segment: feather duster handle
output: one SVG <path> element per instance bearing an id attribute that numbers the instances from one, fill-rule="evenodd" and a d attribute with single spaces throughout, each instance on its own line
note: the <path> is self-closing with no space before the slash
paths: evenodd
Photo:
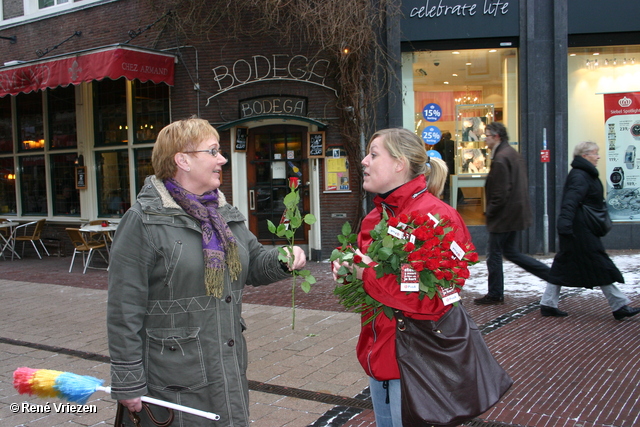
<path id="1" fill-rule="evenodd" d="M 35 395 L 44 398 L 58 398 L 81 404 L 85 404 L 91 395 L 96 391 L 102 391 L 110 394 L 111 388 L 102 386 L 103 380 L 88 376 L 84 376 L 66 372 L 42 369 L 34 369 L 22 367 L 13 372 L 13 387 L 21 394 Z M 143 402 L 154 404 L 213 420 L 219 420 L 220 416 L 216 414 L 145 396 L 140 396 Z"/>

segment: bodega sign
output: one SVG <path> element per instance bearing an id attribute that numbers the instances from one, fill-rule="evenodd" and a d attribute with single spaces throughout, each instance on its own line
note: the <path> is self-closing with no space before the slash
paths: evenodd
<path id="1" fill-rule="evenodd" d="M 289 115 L 306 116 L 307 106 L 306 98 L 287 96 L 271 96 L 267 97 L 263 97 L 241 100 L 239 104 L 240 110 L 240 118 L 243 119 L 256 116 L 267 115 Z"/>
<path id="2" fill-rule="evenodd" d="M 330 62 L 325 59 L 310 59 L 303 55 L 274 54 L 269 56 L 261 55 L 255 55 L 249 58 L 239 59 L 229 65 L 220 65 L 212 69 L 216 92 L 208 98 L 207 104 L 214 98 L 231 90 L 251 84 L 262 82 L 275 81 L 279 82 L 290 81 L 316 85 L 331 90 L 337 95 L 337 91 L 326 84 Z"/>

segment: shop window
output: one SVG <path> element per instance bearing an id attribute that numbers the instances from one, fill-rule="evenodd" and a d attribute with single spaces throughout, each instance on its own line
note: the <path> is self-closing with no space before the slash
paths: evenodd
<path id="1" fill-rule="evenodd" d="M 12 153 L 13 151 L 12 117 L 11 108 L 11 96 L 5 96 L 4 98 L 0 98 L 0 153 Z"/>
<path id="2" fill-rule="evenodd" d="M 38 91 L 27 94 L 21 94 L 16 97 L 16 108 L 17 124 L 19 140 L 19 151 L 27 151 L 40 150 L 44 149 L 44 123 L 43 110 L 42 93 Z"/>
<path id="3" fill-rule="evenodd" d="M 8 21 L 12 21 L 12 23 L 23 21 L 37 17 L 55 13 L 63 13 L 81 7 L 85 7 L 90 4 L 100 2 L 105 0 L 84 0 L 80 1 L 64 0 L 14 0 L 8 1 L 6 0 L 2 2 L 1 15 L 3 20 Z"/>
<path id="4" fill-rule="evenodd" d="M 141 190 L 144 183 L 146 177 L 154 174 L 152 163 L 152 148 L 146 148 L 142 149 L 137 149 L 134 151 L 135 161 L 135 172 L 136 176 L 135 186 L 137 193 Z"/>
<path id="5" fill-rule="evenodd" d="M 79 191 L 75 187 L 75 166 L 76 154 L 71 153 L 67 154 L 57 154 L 50 156 L 51 172 L 51 181 L 53 201 L 53 215 L 64 216 L 80 216 L 80 204 Z"/>
<path id="6" fill-rule="evenodd" d="M 129 187 L 129 158 L 126 150 L 120 150 L 116 151 L 103 151 L 95 153 L 98 209 L 98 215 L 102 217 L 120 217 L 129 207 L 130 196 Z"/>
<path id="7" fill-rule="evenodd" d="M 115 81 L 108 79 L 102 81 L 93 83 L 94 120 L 95 146 L 121 145 L 127 144 L 128 140 L 126 81 L 125 79 L 119 79 Z"/>
<path id="8" fill-rule="evenodd" d="M 76 120 L 75 97 L 75 87 L 71 85 L 65 88 L 58 88 L 47 91 L 49 132 L 50 148 L 55 149 L 73 148 L 77 146 Z"/>
<path id="9" fill-rule="evenodd" d="M 638 148 L 640 141 L 640 91 L 637 86 L 640 81 L 640 45 L 625 45 L 623 46 L 601 46 L 573 47 L 568 50 L 568 137 L 567 170 L 573 158 L 573 151 L 576 145 L 582 141 L 592 141 L 598 144 L 601 158 L 598 164 L 599 175 L 605 190 L 607 205 L 613 221 L 640 222 L 640 152 Z"/>
<path id="10" fill-rule="evenodd" d="M 133 85 L 134 97 L 134 102 L 133 107 L 134 115 L 135 143 L 149 143 L 155 141 L 160 130 L 169 123 L 170 119 L 169 110 L 169 87 L 164 84 L 155 84 L 151 82 L 142 83 L 136 80 Z"/>
<path id="11" fill-rule="evenodd" d="M 16 215 L 16 188 L 15 184 L 16 178 L 13 158 L 6 158 L 0 158 L 0 215 L 4 216 L 9 215 Z"/>
<path id="12" fill-rule="evenodd" d="M 484 196 L 482 188 L 490 167 L 489 154 L 485 145 L 484 126 L 493 121 L 500 121 L 507 127 L 511 143 L 518 149 L 518 100 L 517 50 L 513 48 L 496 49 L 469 49 L 434 51 L 417 51 L 403 53 L 403 86 L 407 89 L 403 117 L 404 127 L 414 130 L 423 140 L 427 150 L 433 149 L 440 140 L 449 141 L 446 137 L 450 135 L 453 142 L 453 159 L 445 159 L 450 167 L 451 176 L 445 188 L 444 200 L 457 208 L 469 226 L 484 224 Z M 450 155 L 452 150 L 442 151 L 441 156 Z"/>
<path id="13" fill-rule="evenodd" d="M 32 215 L 47 216 L 46 172 L 45 169 L 45 160 L 44 155 L 39 155 L 35 156 L 24 156 L 19 158 L 20 172 L 20 183 L 21 205 L 22 215 L 27 216 Z"/>
<path id="14" fill-rule="evenodd" d="M 38 5 L 39 9 L 42 9 L 54 6 L 61 4 L 67 3 L 70 1 L 68 0 L 38 0 Z"/>

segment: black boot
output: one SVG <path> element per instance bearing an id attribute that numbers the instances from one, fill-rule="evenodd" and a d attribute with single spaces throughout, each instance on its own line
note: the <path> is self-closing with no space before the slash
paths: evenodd
<path id="1" fill-rule="evenodd" d="M 640 308 L 638 308 L 630 307 L 626 305 L 621 308 L 615 311 L 613 311 L 613 315 L 616 320 L 622 320 L 626 317 L 630 317 L 640 313 Z"/>
<path id="2" fill-rule="evenodd" d="M 486 305 L 503 304 L 504 302 L 504 297 L 496 297 L 488 294 L 483 297 L 474 299 L 474 304 L 481 305 Z"/>
<path id="3" fill-rule="evenodd" d="M 568 312 L 566 312 L 562 311 L 557 308 L 549 306 L 541 305 L 540 304 L 541 315 L 543 316 L 564 317 L 568 316 Z"/>

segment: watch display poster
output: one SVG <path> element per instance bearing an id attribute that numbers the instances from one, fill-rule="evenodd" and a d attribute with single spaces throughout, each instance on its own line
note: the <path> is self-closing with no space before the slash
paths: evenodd
<path id="1" fill-rule="evenodd" d="M 627 221 L 640 221 L 640 92 L 629 92 L 625 93 L 618 93 L 604 94 L 605 118 L 605 131 L 606 151 L 600 154 L 605 160 L 606 170 L 604 175 L 606 183 L 607 193 L 606 199 L 610 215 L 612 220 Z"/>

